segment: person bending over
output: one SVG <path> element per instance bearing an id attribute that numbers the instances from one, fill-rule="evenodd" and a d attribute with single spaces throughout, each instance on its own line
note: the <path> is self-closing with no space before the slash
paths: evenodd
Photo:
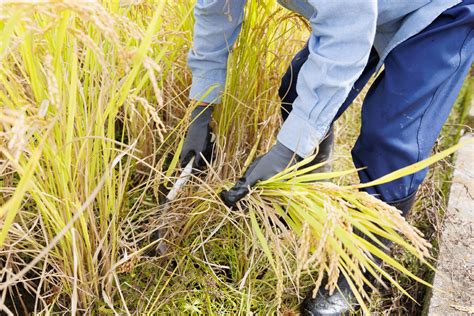
<path id="1" fill-rule="evenodd" d="M 428 157 L 472 64 L 474 52 L 474 0 L 289 0 L 282 1 L 282 5 L 299 13 L 309 21 L 312 31 L 306 45 L 297 53 L 283 77 L 279 91 L 284 122 L 277 136 L 277 142 L 268 152 L 254 161 L 234 187 L 221 195 L 225 203 L 231 206 L 248 193 L 250 188 L 258 181 L 267 179 L 299 160 L 317 152 L 315 163 L 330 157 L 333 140 L 332 125 L 352 102 L 373 74 L 383 69 L 371 86 L 363 102 L 360 134 L 352 152 L 353 162 L 359 170 L 360 182 L 367 182 Z M 192 112 L 193 121 L 188 130 L 181 154 L 181 164 L 185 165 L 195 155 L 194 168 L 203 169 L 210 154 L 210 123 L 213 105 L 221 103 L 221 94 L 224 89 L 229 51 L 238 37 L 244 17 L 245 0 L 197 0 L 195 7 L 194 41 L 188 57 L 188 63 L 193 75 L 189 99 L 201 102 Z M 427 173 L 427 169 L 386 184 L 368 188 L 367 192 L 396 207 L 406 215 L 412 207 L 417 190 Z M 301 307 L 303 315 L 343 315 L 357 303 L 345 281 L 342 277 L 338 282 L 339 289 L 330 295 L 322 289 L 315 298 L 308 295 Z"/>

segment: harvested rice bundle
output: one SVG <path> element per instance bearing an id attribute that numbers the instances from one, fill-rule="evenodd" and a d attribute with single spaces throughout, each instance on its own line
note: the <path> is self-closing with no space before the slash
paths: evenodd
<path id="1" fill-rule="evenodd" d="M 416 276 L 387 253 L 388 247 L 392 244 L 396 244 L 434 270 L 429 261 L 431 244 L 426 241 L 420 231 L 410 225 L 401 214 L 399 210 L 358 189 L 391 181 L 422 169 L 454 152 L 462 144 L 458 144 L 421 162 L 394 172 L 370 183 L 344 187 L 328 182 L 317 182 L 347 175 L 357 171 L 351 170 L 342 172 L 310 173 L 325 163 L 305 168 L 297 169 L 310 161 L 311 157 L 268 180 L 259 182 L 253 192 L 245 201 L 245 208 L 249 210 L 253 230 L 276 275 L 282 280 L 284 272 L 291 275 L 297 287 L 302 276 L 316 270 L 313 293 L 316 294 L 324 282 L 325 289 L 331 293 L 337 290 L 338 278 L 344 277 L 364 312 L 369 313 L 369 309 L 365 303 L 369 298 L 368 289 L 375 289 L 369 278 L 375 278 L 382 282 L 386 279 L 407 296 L 412 297 L 381 267 L 383 263 L 421 283 L 430 286 L 430 284 Z M 289 258 L 296 258 L 296 267 L 289 263 Z M 281 296 L 281 282 L 277 289 L 277 295 Z"/>

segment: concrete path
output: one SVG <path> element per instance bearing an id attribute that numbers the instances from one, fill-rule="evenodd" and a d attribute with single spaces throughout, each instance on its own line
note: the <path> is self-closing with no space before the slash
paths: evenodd
<path id="1" fill-rule="evenodd" d="M 427 315 L 439 316 L 452 315 L 474 315 L 474 142 L 458 150 L 449 201 L 441 240 L 437 272 L 434 279 L 434 288 Z M 464 136 L 462 140 L 474 138 L 473 134 Z"/>

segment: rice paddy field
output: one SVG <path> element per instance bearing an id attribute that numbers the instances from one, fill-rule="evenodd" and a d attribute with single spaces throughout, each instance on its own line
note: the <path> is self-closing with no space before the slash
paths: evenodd
<path id="1" fill-rule="evenodd" d="M 242 30 L 229 61 L 226 87 L 222 103 L 215 108 L 212 127 L 216 136 L 213 160 L 205 173 L 194 175 L 171 203 L 164 198 L 182 171 L 177 162 L 192 108 L 187 96 L 192 77 L 185 61 L 192 44 L 193 1 L 60 1 L 48 2 L 0 2 L 0 313 L 10 315 L 36 314 L 233 315 L 298 315 L 298 305 L 314 285 L 335 289 L 335 281 L 340 274 L 350 279 L 362 308 L 357 313 L 384 315 L 420 315 L 431 278 L 450 179 L 452 154 L 461 134 L 474 85 L 472 77 L 468 78 L 429 161 L 399 171 L 381 182 L 432 165 L 413 211 L 406 222 L 396 210 L 357 190 L 358 180 L 349 152 L 357 137 L 362 94 L 336 123 L 336 145 L 332 172 L 309 176 L 298 166 L 258 185 L 236 209 L 226 208 L 217 195 L 235 181 L 255 157 L 269 150 L 281 123 L 278 90 L 280 79 L 295 53 L 304 45 L 310 29 L 303 19 L 281 8 L 273 0 L 249 1 Z M 378 287 L 365 291 L 365 269 L 382 281 Z M 380 238 L 387 238 L 397 245 L 391 250 L 380 250 Z M 367 240 L 356 234 L 356 229 L 371 237 Z M 383 262 L 381 269 L 374 264 L 375 256 Z"/>

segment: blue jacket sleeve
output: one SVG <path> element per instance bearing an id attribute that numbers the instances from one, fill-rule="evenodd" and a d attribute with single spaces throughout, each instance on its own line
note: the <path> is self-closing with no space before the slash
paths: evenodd
<path id="1" fill-rule="evenodd" d="M 228 55 L 240 32 L 243 18 L 244 8 L 246 0 L 197 0 L 194 11 L 195 18 L 193 46 L 188 55 L 188 64 L 192 72 L 192 83 L 189 98 L 210 103 L 220 103 L 223 89 L 225 85 Z"/>
<path id="2" fill-rule="evenodd" d="M 367 63 L 371 48 L 374 40 L 377 16 L 377 0 L 353 0 L 349 1 L 321 0 L 308 0 L 315 10 L 310 20 L 312 31 L 308 45 L 309 53 L 308 59 L 301 68 L 297 81 L 297 89 L 298 97 L 294 102 L 292 111 L 279 132 L 278 139 L 281 143 L 302 157 L 308 157 L 313 153 L 328 130 L 339 108 L 342 104 Z"/>

